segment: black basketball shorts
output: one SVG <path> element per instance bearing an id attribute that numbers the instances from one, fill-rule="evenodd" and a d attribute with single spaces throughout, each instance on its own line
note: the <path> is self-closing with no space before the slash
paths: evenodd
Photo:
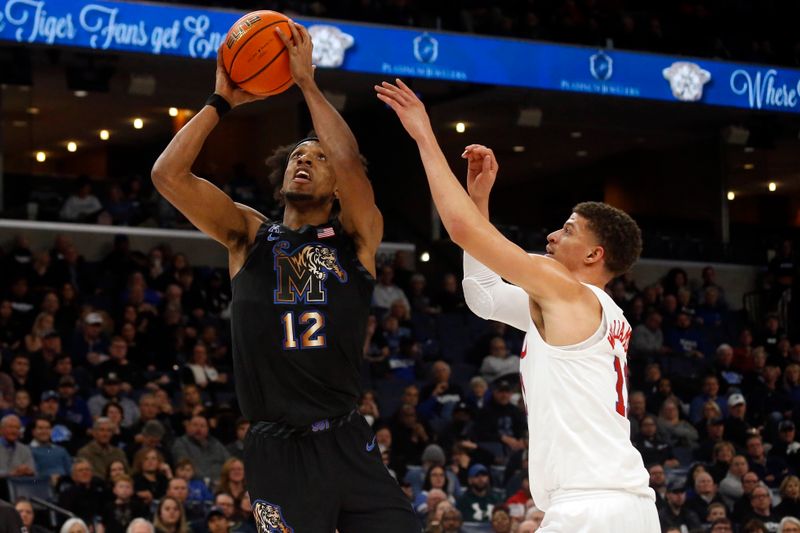
<path id="1" fill-rule="evenodd" d="M 247 487 L 259 533 L 341 533 L 420 533 L 422 526 L 412 510 L 412 506 L 384 465 L 373 432 L 362 416 L 354 412 L 338 419 L 320 421 L 307 428 L 289 428 L 261 422 L 251 426 L 244 443 L 244 457 Z"/>

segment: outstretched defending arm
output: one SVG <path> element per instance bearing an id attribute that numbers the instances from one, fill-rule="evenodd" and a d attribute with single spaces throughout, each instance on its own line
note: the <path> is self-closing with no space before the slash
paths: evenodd
<path id="1" fill-rule="evenodd" d="M 485 219 L 453 174 L 437 142 L 423 104 L 399 78 L 396 86 L 387 82 L 375 87 L 379 99 L 391 107 L 397 114 L 406 130 L 417 143 L 434 201 L 444 224 L 453 241 L 463 249 L 503 278 L 520 287 L 545 310 L 551 302 L 577 299 L 585 289 L 562 264 L 549 258 L 535 255 L 530 256 L 518 246 L 508 240 Z M 482 162 L 484 172 L 492 171 L 492 158 L 487 155 Z"/>
<path id="2" fill-rule="evenodd" d="M 178 132 L 155 163 L 151 173 L 153 184 L 161 194 L 199 229 L 231 250 L 247 244 L 251 233 L 256 230 L 263 216 L 249 208 L 235 204 L 225 193 L 208 181 L 193 174 L 191 168 L 208 136 L 220 120 L 219 112 L 210 105 L 206 105 Z M 257 96 L 235 88 L 225 72 L 218 51 L 215 92 L 223 98 L 232 108 L 242 104 L 265 98 Z"/>
<path id="3" fill-rule="evenodd" d="M 466 302 L 473 313 L 482 318 L 500 321 L 526 332 L 530 324 L 530 316 L 529 297 L 523 289 L 504 282 L 498 275 L 472 257 L 468 252 L 464 252 L 464 278 L 462 282 Z M 467 189 L 470 197 L 484 218 L 489 221 L 489 197 L 499 168 L 492 150 L 484 146 L 474 144 L 466 147 L 462 157 L 468 161 L 467 182 Z M 483 161 L 486 156 L 492 158 L 488 173 L 483 171 Z"/>
<path id="4" fill-rule="evenodd" d="M 290 27 L 292 34 L 292 41 L 277 28 L 276 32 L 286 45 L 289 52 L 293 79 L 303 93 L 311 115 L 315 130 L 325 153 L 336 173 L 337 193 L 341 208 L 341 221 L 344 229 L 355 238 L 358 248 L 359 260 L 375 276 L 375 254 L 383 235 L 383 218 L 375 203 L 373 190 L 362 163 L 356 139 L 346 122 L 326 98 L 315 82 L 312 61 L 313 44 L 307 30 L 299 24 L 291 23 Z"/>

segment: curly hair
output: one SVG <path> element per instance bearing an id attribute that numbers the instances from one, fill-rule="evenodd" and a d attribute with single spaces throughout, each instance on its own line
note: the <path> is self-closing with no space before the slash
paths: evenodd
<path id="1" fill-rule="evenodd" d="M 642 243 L 641 230 L 633 219 L 624 211 L 601 202 L 583 202 L 578 204 L 573 208 L 573 212 L 579 215 L 587 220 L 589 228 L 598 239 L 599 243 L 605 250 L 605 268 L 615 276 L 626 273 L 638 259 L 642 250 Z"/>

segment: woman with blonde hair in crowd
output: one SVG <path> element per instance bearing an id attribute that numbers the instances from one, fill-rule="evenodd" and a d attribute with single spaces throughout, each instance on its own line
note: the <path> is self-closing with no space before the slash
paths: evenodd
<path id="1" fill-rule="evenodd" d="M 28 354 L 32 354 L 38 352 L 42 349 L 43 339 L 46 334 L 54 330 L 55 320 L 52 314 L 45 312 L 41 312 L 37 316 L 32 325 L 30 332 L 24 336 L 24 341 L 25 349 Z"/>
<path id="2" fill-rule="evenodd" d="M 246 490 L 244 464 L 240 459 L 233 457 L 226 460 L 223 465 L 220 472 L 220 477 L 215 488 L 215 493 L 225 492 L 231 494 L 238 505 Z"/>
<path id="3" fill-rule="evenodd" d="M 161 499 L 155 513 L 153 522 L 156 533 L 189 533 L 189 530 L 183 507 L 175 498 L 167 496 Z"/>
<path id="4" fill-rule="evenodd" d="M 774 510 L 775 514 L 779 516 L 787 516 L 800 517 L 800 478 L 794 475 L 789 475 L 781 482 L 779 490 L 781 498 L 781 503 L 776 506 Z"/>

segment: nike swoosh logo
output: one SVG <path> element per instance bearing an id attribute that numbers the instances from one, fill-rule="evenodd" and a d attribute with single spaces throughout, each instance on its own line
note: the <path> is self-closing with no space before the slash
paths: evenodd
<path id="1" fill-rule="evenodd" d="M 376 444 L 376 437 L 374 436 L 371 442 L 367 444 L 366 445 L 366 451 L 369 452 L 370 452 L 375 448 Z"/>
<path id="2" fill-rule="evenodd" d="M 281 238 L 280 235 L 273 234 L 269 234 L 267 237 L 267 240 L 270 241 L 275 241 Z"/>

